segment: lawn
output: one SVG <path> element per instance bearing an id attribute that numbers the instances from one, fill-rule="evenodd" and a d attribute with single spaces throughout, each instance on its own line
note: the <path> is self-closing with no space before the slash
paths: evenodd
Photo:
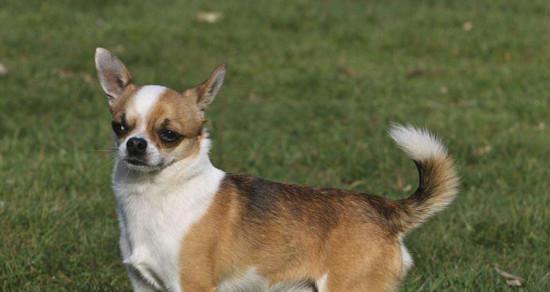
<path id="1" fill-rule="evenodd" d="M 231 172 L 243 172 L 283 181 L 366 191 L 395 198 L 405 197 L 416 185 L 416 168 L 386 135 L 390 122 L 408 123 L 431 129 L 443 138 L 456 160 L 463 183 L 457 203 L 405 239 L 416 263 L 403 285 L 402 291 L 510 291 L 504 280 L 495 270 L 493 265 L 524 278 L 525 291 L 550 291 L 550 1 L 301 1 L 72 1 L 4 0 L 0 2 L 0 61 L 9 71 L 0 77 L 0 291 L 128 291 L 130 287 L 118 254 L 118 229 L 109 178 L 112 165 L 110 122 L 106 99 L 96 80 L 93 55 L 97 45 L 113 50 L 127 65 L 138 82 L 165 85 L 182 90 L 203 81 L 215 66 L 226 61 L 229 67 L 225 86 L 209 111 L 209 126 L 214 142 L 212 159 L 216 166 Z M 213 23 L 198 20 L 198 12 L 219 12 L 223 16 Z"/>

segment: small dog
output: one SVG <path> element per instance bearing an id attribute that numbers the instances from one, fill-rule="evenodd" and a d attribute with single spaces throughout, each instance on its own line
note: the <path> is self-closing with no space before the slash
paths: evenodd
<path id="1" fill-rule="evenodd" d="M 334 189 L 320 189 L 274 182 L 251 176 L 229 174 L 213 166 L 209 158 L 210 141 L 205 126 L 205 111 L 221 89 L 226 69 L 225 65 L 219 66 L 206 81 L 194 88 L 180 92 L 157 85 L 138 86 L 122 62 L 107 50 L 98 48 L 94 57 L 101 86 L 108 98 L 117 153 L 113 176 L 113 184 L 121 233 L 120 244 L 123 260 L 135 291 L 174 291 L 197 292 L 224 291 L 297 291 L 301 289 L 326 292 L 394 291 L 412 264 L 412 259 L 403 243 L 404 235 L 450 204 L 457 193 L 458 180 L 452 161 L 440 140 L 424 130 L 394 125 L 389 135 L 414 160 L 419 172 L 419 187 L 410 197 L 395 201 L 364 193 Z"/>

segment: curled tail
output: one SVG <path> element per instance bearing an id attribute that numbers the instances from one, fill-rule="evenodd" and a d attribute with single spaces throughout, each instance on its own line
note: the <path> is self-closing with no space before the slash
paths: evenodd
<path id="1" fill-rule="evenodd" d="M 445 147 L 438 138 L 425 130 L 416 128 L 409 126 L 393 125 L 389 132 L 390 136 L 399 146 L 416 164 L 419 174 L 419 185 L 417 189 L 410 197 L 398 201 L 400 208 L 395 214 L 395 221 L 400 230 L 405 233 L 417 227 L 429 218 L 449 205 L 455 199 L 458 189 L 459 179 L 456 173 L 453 160 L 448 155 Z"/>

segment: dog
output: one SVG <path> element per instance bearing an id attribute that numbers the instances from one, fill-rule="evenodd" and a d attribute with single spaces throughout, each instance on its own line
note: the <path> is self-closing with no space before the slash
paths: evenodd
<path id="1" fill-rule="evenodd" d="M 116 159 L 112 179 L 120 231 L 120 248 L 134 291 L 210 292 L 215 291 L 308 291 L 332 292 L 394 291 L 414 262 L 403 243 L 406 234 L 449 205 L 456 196 L 459 182 L 452 159 L 439 139 L 425 130 L 410 126 L 392 125 L 389 135 L 415 163 L 419 173 L 419 188 L 407 198 L 394 200 L 364 193 L 328 188 L 316 188 L 275 182 L 252 176 L 227 173 L 213 166 L 209 158 L 211 141 L 207 133 L 205 112 L 222 87 L 226 70 L 226 65 L 219 66 L 206 81 L 195 87 L 181 92 L 157 85 L 137 85 L 125 65 L 107 49 L 96 48 L 95 62 L 101 87 L 107 96 L 116 146 Z"/>

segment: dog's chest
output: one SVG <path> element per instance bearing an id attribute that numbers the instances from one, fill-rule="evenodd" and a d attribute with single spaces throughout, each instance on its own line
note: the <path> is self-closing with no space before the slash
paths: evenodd
<path id="1" fill-rule="evenodd" d="M 124 262 L 139 273 L 149 283 L 157 288 L 164 288 L 170 291 L 179 291 L 179 276 L 178 261 L 179 251 L 187 231 L 205 214 L 213 199 L 224 173 L 214 173 L 204 177 L 198 177 L 182 185 L 172 186 L 149 184 L 129 184 L 124 186 L 116 185 L 115 190 L 121 230 L 121 246 Z"/>

